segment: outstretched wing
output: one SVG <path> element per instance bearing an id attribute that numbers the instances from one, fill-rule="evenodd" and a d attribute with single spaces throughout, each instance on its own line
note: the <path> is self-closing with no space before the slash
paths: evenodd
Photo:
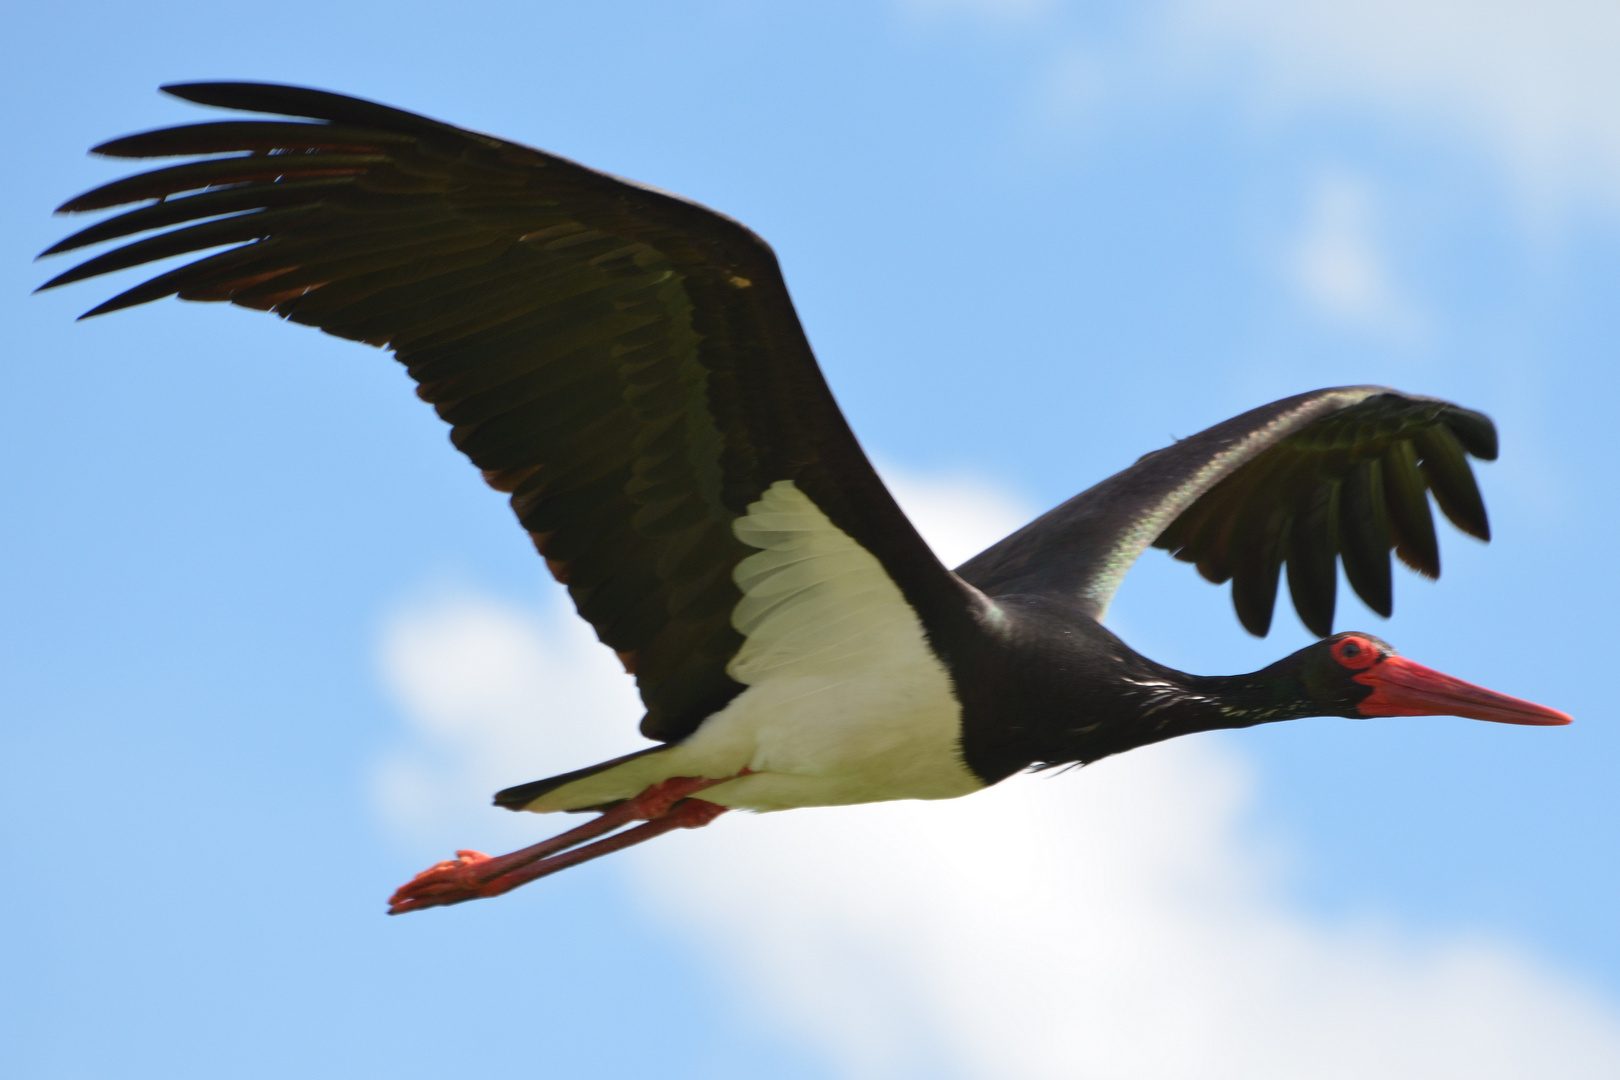
<path id="1" fill-rule="evenodd" d="M 116 181 L 65 203 L 71 213 L 157 200 L 85 229 L 48 250 L 51 254 L 153 230 L 165 230 L 92 259 L 46 283 L 50 287 L 184 253 L 235 245 L 154 278 L 92 309 L 90 316 L 164 297 L 234 302 L 393 351 L 452 430 L 451 439 L 502 492 L 582 614 L 635 674 L 648 711 L 642 731 L 653 739 L 677 740 L 742 689 L 725 670 L 742 641 L 730 618 L 741 596 L 731 572 L 752 549 L 738 541 L 731 523 L 773 483 L 790 479 L 842 530 L 874 554 L 919 612 L 962 594 L 891 499 L 855 441 L 820 374 L 769 247 L 745 227 L 695 203 L 525 147 L 364 101 L 307 89 L 262 84 L 212 83 L 165 87 L 190 102 L 314 120 L 236 120 L 176 127 L 115 140 L 95 150 L 114 157 L 211 156 Z"/>
<path id="2" fill-rule="evenodd" d="M 1234 608 L 1246 629 L 1263 637 L 1270 627 L 1281 567 L 1285 564 L 1294 605 L 1306 627 L 1320 636 L 1331 634 L 1336 595 L 1336 562 L 1342 559 L 1348 581 L 1369 607 L 1387 617 L 1392 611 L 1390 550 L 1424 576 L 1439 577 L 1440 561 L 1427 492 L 1457 528 L 1488 541 L 1488 520 L 1467 456 L 1493 461 L 1498 451 L 1495 427 L 1486 416 L 1440 400 L 1367 386 L 1319 390 L 1265 405 L 1144 457 L 1130 467 L 1066 502 L 958 568 L 958 575 L 992 596 L 1020 592 L 1077 594 L 1094 617 L 1101 617 L 1128 568 L 1149 545 L 1168 549 L 1217 584 L 1232 580 Z"/>

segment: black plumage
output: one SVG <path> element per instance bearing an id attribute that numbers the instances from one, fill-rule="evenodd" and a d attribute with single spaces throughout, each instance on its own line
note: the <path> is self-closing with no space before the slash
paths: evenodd
<path id="1" fill-rule="evenodd" d="M 1284 570 L 1299 618 L 1319 637 L 1332 634 L 1339 564 L 1357 595 L 1382 616 L 1392 612 L 1390 553 L 1431 578 L 1441 569 L 1429 497 L 1459 529 L 1487 541 L 1490 527 L 1468 458 L 1495 459 L 1497 435 L 1488 417 L 1446 402 L 1371 386 L 1323 389 L 1267 404 L 1158 451 L 1059 506 L 951 572 L 937 561 L 873 471 L 822 379 L 769 246 L 739 223 L 679 197 L 510 142 L 372 103 L 309 89 L 249 83 L 198 83 L 165 88 L 193 103 L 299 118 L 190 124 L 117 139 L 95 148 L 108 157 L 194 159 L 105 184 L 62 205 L 69 214 L 151 201 L 78 231 L 44 254 L 148 234 L 53 277 L 44 289 L 182 254 L 204 254 L 91 308 L 92 316 L 164 297 L 236 303 L 392 351 L 489 484 L 510 495 L 515 515 L 580 612 L 635 676 L 646 710 L 641 732 L 662 746 L 500 793 L 511 809 L 606 809 L 599 821 L 506 860 L 445 864 L 402 894 L 399 910 L 481 896 L 678 825 L 703 824 L 726 805 L 718 788 L 772 772 L 764 758 L 739 759 L 720 774 L 668 772 L 713 720 L 735 714 L 754 686 L 737 666 L 743 653 L 741 565 L 769 544 L 741 526 L 776 493 L 823 546 L 851 543 L 838 574 L 858 573 L 871 556 L 905 608 L 872 617 L 915 621 L 930 660 L 895 669 L 893 679 L 944 688 L 955 712 L 942 770 L 981 787 L 1028 766 L 1089 760 L 1182 733 L 1313 715 L 1395 715 L 1387 709 L 1445 710 L 1520 723 L 1563 723 L 1562 715 L 1415 668 L 1366 635 L 1339 635 L 1253 675 L 1221 680 L 1184 675 L 1139 657 L 1098 623 L 1126 570 L 1149 545 L 1166 549 L 1217 584 L 1229 581 L 1241 625 L 1266 635 Z M 600 787 L 619 775 L 651 778 L 642 794 Z M 636 819 L 647 824 L 563 855 L 562 850 Z M 812 576 L 781 604 L 839 584 Z M 925 725 L 893 733 L 926 753 Z M 829 760 L 803 762 L 802 777 L 837 773 Z M 881 767 L 871 763 L 870 798 L 886 798 Z M 848 604 L 880 605 L 872 586 Z"/>

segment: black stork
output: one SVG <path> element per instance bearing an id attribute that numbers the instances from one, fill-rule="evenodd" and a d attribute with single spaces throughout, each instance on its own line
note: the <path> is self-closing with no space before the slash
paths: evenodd
<path id="1" fill-rule="evenodd" d="M 1567 714 L 1478 687 L 1415 664 L 1369 633 L 1332 633 L 1338 567 L 1373 611 L 1391 614 L 1391 552 L 1429 578 L 1440 573 L 1429 495 L 1460 530 L 1486 541 L 1489 524 L 1468 458 L 1495 459 L 1498 437 L 1488 417 L 1446 402 L 1369 385 L 1318 390 L 1267 404 L 1147 455 L 950 572 L 919 537 L 863 454 L 819 371 L 770 247 L 740 223 L 685 199 L 523 146 L 359 99 L 280 84 L 194 83 L 164 88 L 193 103 L 299 119 L 235 119 L 155 130 L 96 146 L 107 157 L 194 159 L 109 183 L 64 203 L 62 213 L 143 204 L 78 232 L 45 253 L 153 232 L 53 278 L 43 289 L 185 253 L 224 248 L 113 297 L 85 318 L 165 297 L 232 302 L 393 351 L 489 484 L 504 493 L 554 576 L 636 681 L 647 710 L 640 731 L 657 745 L 594 766 L 500 791 L 494 802 L 511 810 L 598 812 L 588 824 L 502 858 L 467 851 L 420 874 L 392 897 L 393 913 L 496 895 L 538 877 L 725 812 L 964 796 L 1027 769 L 1094 760 L 1184 734 L 1315 716 L 1371 717 L 1447 714 L 1512 724 L 1565 725 Z M 1239 620 L 1253 635 L 1267 634 L 1283 566 L 1302 623 L 1323 639 L 1251 675 L 1204 677 L 1179 672 L 1137 654 L 1099 623 L 1125 571 L 1149 545 L 1167 549 L 1231 591 Z"/>

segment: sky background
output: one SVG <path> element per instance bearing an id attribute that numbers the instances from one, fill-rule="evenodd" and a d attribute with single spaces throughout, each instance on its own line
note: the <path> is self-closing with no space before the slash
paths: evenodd
<path id="1" fill-rule="evenodd" d="M 0 215 L 0 310 L 10 407 L 0 432 L 0 820 L 0 1054 L 28 1077 L 436 1077 L 453 1068 L 522 1076 L 713 1078 L 1410 1078 L 1620 1076 L 1619 729 L 1611 703 L 1617 482 L 1611 462 L 1620 320 L 1620 13 L 1609 0 L 1236 0 L 503 3 L 106 4 L 9 4 L 0 52 L 6 195 Z M 1572 712 L 1569 729 L 1523 729 L 1444 718 L 1314 720 L 1178 741 L 1056 777 L 1021 778 L 962 801 L 730 817 L 488 902 L 387 920 L 382 901 L 416 870 L 462 846 L 502 850 L 554 831 L 554 822 L 489 809 L 489 792 L 640 746 L 630 685 L 566 607 L 498 495 L 483 488 L 386 356 L 254 313 L 171 301 L 75 325 L 119 280 L 28 296 L 49 270 L 29 259 L 73 227 L 49 209 L 128 167 L 84 156 L 97 141 L 212 114 L 154 93 L 158 83 L 209 78 L 280 80 L 357 94 L 531 144 L 698 199 L 746 222 L 772 242 L 833 389 L 869 450 L 938 549 L 956 560 L 1156 447 L 1266 401 L 1323 385 L 1374 382 L 1458 400 L 1498 421 L 1503 459 L 1479 470 L 1496 537 L 1487 548 L 1446 527 L 1438 585 L 1401 571 L 1388 624 L 1341 590 L 1339 627 L 1373 631 L 1421 663 Z M 1309 640 L 1286 605 L 1266 641 L 1242 633 L 1226 592 L 1152 551 L 1125 582 L 1108 623 L 1144 654 L 1195 673 L 1253 671 Z"/>

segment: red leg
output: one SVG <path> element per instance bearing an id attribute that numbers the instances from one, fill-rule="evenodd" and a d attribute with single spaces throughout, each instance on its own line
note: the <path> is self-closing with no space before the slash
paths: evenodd
<path id="1" fill-rule="evenodd" d="M 728 808 L 688 796 L 731 778 L 714 779 L 679 777 L 659 783 L 583 825 L 516 852 L 494 858 L 472 850 L 458 850 L 456 860 L 443 861 L 415 876 L 391 897 L 389 915 L 496 895 L 538 878 L 633 845 L 680 827 L 703 827 Z M 647 823 L 583 847 L 576 846 L 635 821 Z"/>

